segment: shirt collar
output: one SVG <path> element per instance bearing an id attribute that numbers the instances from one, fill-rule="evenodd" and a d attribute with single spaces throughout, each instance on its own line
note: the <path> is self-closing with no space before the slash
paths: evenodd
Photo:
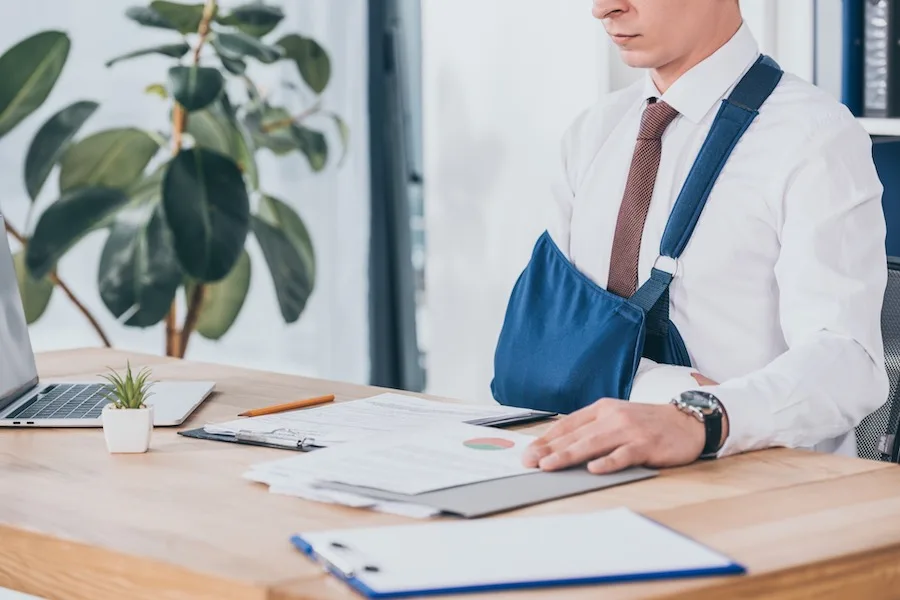
<path id="1" fill-rule="evenodd" d="M 725 44 L 714 53 L 692 68 L 676 80 L 662 96 L 653 82 L 649 72 L 645 75 L 644 100 L 656 96 L 674 108 L 682 115 L 694 123 L 700 123 L 709 112 L 737 83 L 739 79 L 759 56 L 759 47 L 748 26 L 744 22 L 735 35 Z"/>

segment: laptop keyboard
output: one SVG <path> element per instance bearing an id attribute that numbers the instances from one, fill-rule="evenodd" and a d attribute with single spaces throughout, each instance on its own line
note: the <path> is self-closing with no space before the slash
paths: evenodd
<path id="1" fill-rule="evenodd" d="M 99 418 L 103 407 L 110 402 L 106 396 L 110 386 L 103 384 L 60 384 L 46 387 L 40 394 L 5 418 L 8 419 L 88 419 Z"/>

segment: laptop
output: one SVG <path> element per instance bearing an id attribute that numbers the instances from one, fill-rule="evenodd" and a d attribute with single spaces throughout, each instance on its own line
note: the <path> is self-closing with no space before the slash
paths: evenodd
<path id="1" fill-rule="evenodd" d="M 0 345 L 0 427 L 102 427 L 100 415 L 103 407 L 110 402 L 106 397 L 110 385 L 98 377 L 96 381 L 59 380 L 41 381 L 38 376 L 35 359 L 19 291 L 12 257 L 2 216 L 0 219 Z M 154 405 L 154 426 L 179 426 L 214 390 L 214 382 L 197 381 L 193 382 L 158 382 L 153 385 L 147 404 Z"/>

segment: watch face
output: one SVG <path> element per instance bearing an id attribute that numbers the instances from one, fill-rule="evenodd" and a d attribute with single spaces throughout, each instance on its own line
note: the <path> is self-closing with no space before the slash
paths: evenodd
<path id="1" fill-rule="evenodd" d="M 708 393 L 696 391 L 683 393 L 682 399 L 685 403 L 698 409 L 704 413 L 702 414 L 710 414 L 718 410 L 719 407 L 718 402 L 715 397 Z"/>

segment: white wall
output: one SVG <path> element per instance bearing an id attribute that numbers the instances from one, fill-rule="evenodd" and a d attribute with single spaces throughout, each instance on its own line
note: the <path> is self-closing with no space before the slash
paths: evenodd
<path id="1" fill-rule="evenodd" d="M 489 401 L 493 351 L 510 290 L 528 258 L 533 242 L 547 224 L 550 176 L 557 162 L 561 134 L 578 113 L 603 94 L 631 82 L 639 74 L 621 63 L 598 22 L 591 17 L 591 3 L 585 0 L 425 0 L 423 12 L 424 133 L 428 303 L 423 322 L 428 338 L 428 392 L 476 400 Z M 783 67 L 809 79 L 812 75 L 811 0 L 742 0 L 745 16 L 765 52 L 773 54 Z"/>
<path id="2" fill-rule="evenodd" d="M 778 61 L 782 68 L 809 81 L 813 79 L 813 0 L 741 0 L 742 10 L 746 21 L 758 39 L 762 52 L 769 54 Z"/>
<path id="3" fill-rule="evenodd" d="M 280 316 L 268 270 L 254 239 L 250 246 L 253 268 L 250 294 L 233 329 L 217 344 L 193 335 L 187 357 L 360 382 L 368 379 L 367 299 L 368 191 L 368 145 L 365 82 L 367 60 L 365 0 L 342 0 L 339 10 L 327 0 L 285 3 L 286 18 L 279 29 L 317 37 L 333 56 L 333 79 L 322 103 L 345 117 L 351 129 L 351 151 L 343 168 L 314 176 L 301 155 L 275 160 L 268 152 L 259 165 L 265 190 L 293 205 L 308 223 L 318 256 L 318 285 L 300 322 L 287 327 Z M 4 2 L 0 8 L 0 51 L 40 29 L 61 28 L 72 37 L 71 55 L 60 80 L 45 106 L 0 142 L 0 204 L 15 224 L 22 225 L 28 202 L 21 176 L 26 148 L 38 127 L 53 113 L 76 99 L 92 98 L 102 105 L 88 122 L 81 135 L 107 127 L 133 125 L 163 129 L 168 109 L 160 100 L 141 92 L 147 84 L 164 80 L 170 60 L 151 56 L 105 69 L 103 61 L 129 50 L 173 40 L 167 32 L 138 27 L 122 15 L 128 4 L 119 0 L 32 0 L 26 3 Z M 105 233 L 88 237 L 60 262 L 60 275 L 98 316 L 116 346 L 159 354 L 165 346 L 162 326 L 140 331 L 116 325 L 98 296 L 96 282 L 98 260 Z M 46 316 L 30 328 L 36 350 L 99 345 L 92 329 L 61 293 L 56 293 Z M 295 66 L 283 62 L 281 67 L 258 69 L 255 74 L 267 90 L 278 89 L 278 78 L 286 74 L 296 80 Z M 53 200 L 57 190 L 53 175 L 39 200 L 42 207 Z M 340 148 L 328 129 L 335 157 Z M 224 8 L 241 3 L 234 0 L 224 0 Z"/>
<path id="4" fill-rule="evenodd" d="M 575 114 L 596 99 L 601 81 L 600 24 L 590 17 L 590 3 L 582 0 L 424 0 L 423 5 L 423 87 L 428 306 L 425 325 L 428 337 L 428 389 L 432 392 L 477 400 L 488 400 L 493 347 L 510 290 L 546 220 L 548 205 L 547 182 L 558 159 L 560 136 Z"/>

